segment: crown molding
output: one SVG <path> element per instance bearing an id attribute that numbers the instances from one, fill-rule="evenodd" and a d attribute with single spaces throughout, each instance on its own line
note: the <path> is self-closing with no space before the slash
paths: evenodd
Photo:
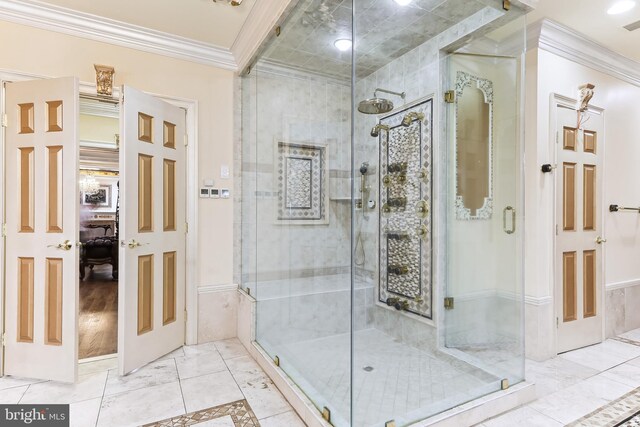
<path id="1" fill-rule="evenodd" d="M 242 72 L 256 55 L 271 31 L 282 21 L 287 14 L 286 12 L 297 3 L 297 0 L 271 0 L 267 1 L 257 1 L 248 16 L 240 32 L 231 47 L 231 51 L 235 58 L 238 70 Z"/>
<path id="2" fill-rule="evenodd" d="M 636 86 L 640 86 L 640 63 L 617 53 L 580 33 L 549 19 L 543 19 L 530 25 L 527 30 L 527 46 L 529 50 L 536 47 L 577 63 L 609 75 Z"/>
<path id="3" fill-rule="evenodd" d="M 179 59 L 213 66 L 233 71 L 237 70 L 236 62 L 230 50 L 207 43 L 102 17 L 32 0 L 0 0 L 0 20 L 12 22 L 98 41 Z"/>

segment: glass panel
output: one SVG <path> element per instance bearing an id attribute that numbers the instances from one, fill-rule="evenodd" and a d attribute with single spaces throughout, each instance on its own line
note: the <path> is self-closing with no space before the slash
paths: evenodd
<path id="1" fill-rule="evenodd" d="M 314 403 L 319 413 L 326 407 L 330 410 L 332 425 L 350 426 L 350 335 L 351 313 L 350 247 L 351 215 L 351 122 L 351 51 L 339 51 L 334 45 L 336 39 L 351 39 L 351 2 L 299 2 L 281 26 L 280 36 L 271 40 L 243 83 L 243 226 L 242 283 L 257 300 L 256 340 L 271 358 L 278 357 L 280 366 Z"/>
<path id="2" fill-rule="evenodd" d="M 501 388 L 524 377 L 522 293 L 521 99 L 522 53 L 524 49 L 524 11 L 514 4 L 506 13 L 500 0 L 416 2 L 403 6 L 394 1 L 348 0 L 338 2 L 319 0 L 296 3 L 282 24 L 280 34 L 268 41 L 242 82 L 242 229 L 241 284 L 257 300 L 256 341 L 322 412 L 326 408 L 333 426 L 380 426 L 393 419 L 398 426 L 405 426 Z M 458 70 L 475 76 L 476 102 L 464 108 L 476 113 L 473 126 L 485 135 L 466 150 L 463 164 L 456 168 L 455 121 L 448 104 L 442 100 L 444 81 Z M 483 178 L 463 191 L 469 214 L 465 219 L 456 218 L 456 178 L 457 173 L 471 184 L 471 176 Z M 452 310 L 446 312 L 436 296 L 451 296 Z M 492 82 L 493 103 L 486 103 L 488 88 L 479 79 Z M 493 55 L 464 43 L 471 38 Z M 481 55 L 452 54 L 459 49 Z"/>
<path id="3" fill-rule="evenodd" d="M 466 373 L 473 373 L 475 380 L 466 380 L 468 397 L 473 398 L 521 381 L 524 377 L 523 303 L 522 249 L 523 229 L 523 206 L 521 188 L 522 177 L 521 116 L 520 80 L 521 66 L 518 51 L 499 56 L 486 55 L 472 46 L 464 53 L 451 55 L 448 60 L 450 82 L 463 73 L 473 76 L 487 88 L 491 85 L 492 106 L 489 110 L 491 138 L 485 139 L 481 145 L 491 142 L 491 146 L 483 148 L 480 157 L 461 162 L 453 148 L 449 148 L 448 174 L 450 194 L 457 190 L 456 178 L 484 167 L 487 161 L 485 154 L 489 155 L 489 199 L 485 199 L 485 205 L 491 207 L 494 214 L 479 216 L 484 220 L 461 215 L 447 215 L 446 241 L 447 249 L 447 273 L 445 296 L 452 299 L 444 311 L 445 322 L 443 351 L 467 365 Z M 454 107 L 449 107 L 449 141 L 454 137 L 457 125 L 468 118 L 455 113 Z M 459 196 L 447 200 L 447 211 L 460 211 Z M 481 112 L 486 106 L 478 104 L 477 120 L 488 120 L 487 114 Z M 487 101 L 489 92 L 485 90 L 482 95 Z M 456 389 L 452 394 L 462 400 Z"/>

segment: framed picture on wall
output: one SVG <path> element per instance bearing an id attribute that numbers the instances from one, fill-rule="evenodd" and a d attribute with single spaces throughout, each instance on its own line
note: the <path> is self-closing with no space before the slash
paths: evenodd
<path id="1" fill-rule="evenodd" d="M 97 192 L 93 193 L 81 192 L 81 205 L 88 206 L 96 207 L 97 208 L 108 209 L 112 207 L 112 190 L 111 185 L 101 185 Z"/>

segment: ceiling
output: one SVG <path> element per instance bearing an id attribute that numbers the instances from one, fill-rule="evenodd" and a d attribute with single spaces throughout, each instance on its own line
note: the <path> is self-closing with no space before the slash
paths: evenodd
<path id="1" fill-rule="evenodd" d="M 391 0 L 355 0 L 358 12 L 355 16 L 356 74 L 360 77 L 366 76 L 390 62 L 436 36 L 448 28 L 475 14 L 481 14 L 512 19 L 522 13 L 521 9 L 514 7 L 508 16 L 503 13 L 501 0 L 414 0 L 407 6 L 400 6 Z M 341 52 L 334 47 L 334 40 L 341 38 L 351 39 L 352 21 L 352 0 L 301 0 L 283 25 L 281 35 L 272 40 L 263 56 L 270 61 L 338 77 L 349 78 L 351 71 L 351 51 Z"/>
<path id="2" fill-rule="evenodd" d="M 245 0 L 239 7 L 232 7 L 224 0 L 215 3 L 211 0 L 112 0 L 108 1 L 86 0 L 45 0 L 47 3 L 131 24 L 188 38 L 226 48 L 230 48 L 239 33 L 246 19 L 257 0 Z"/>
<path id="3" fill-rule="evenodd" d="M 546 17 L 575 30 L 583 34 L 602 45 L 627 57 L 640 62 L 640 30 L 630 32 L 622 27 L 640 19 L 640 0 L 636 7 L 629 12 L 618 15 L 609 16 L 606 12 L 614 0 L 539 0 L 536 9 L 527 16 L 529 22 L 533 22 Z"/>

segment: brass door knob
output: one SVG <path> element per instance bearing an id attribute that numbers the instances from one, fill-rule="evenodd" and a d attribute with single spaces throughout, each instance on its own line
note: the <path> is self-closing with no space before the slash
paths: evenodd
<path id="1" fill-rule="evenodd" d="M 607 241 L 607 239 L 603 238 L 600 236 L 598 236 L 595 241 L 598 244 L 606 243 Z"/>
<path id="2" fill-rule="evenodd" d="M 68 240 L 63 241 L 65 242 L 55 245 L 48 245 L 48 247 L 54 247 L 54 248 L 66 251 L 70 251 L 73 246 L 73 244 Z"/>

